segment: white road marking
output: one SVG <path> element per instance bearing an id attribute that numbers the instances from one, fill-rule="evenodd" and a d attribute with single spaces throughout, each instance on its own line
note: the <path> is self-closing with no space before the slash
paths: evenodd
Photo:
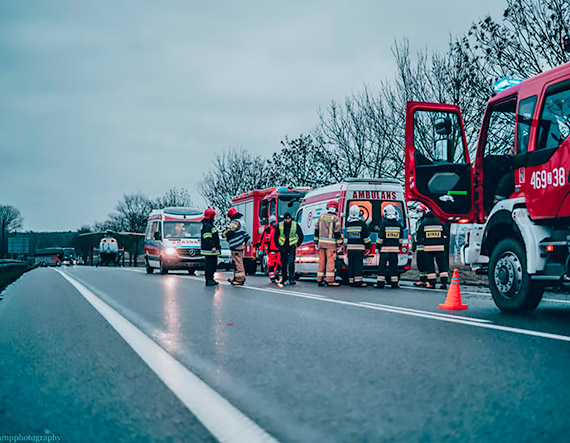
<path id="1" fill-rule="evenodd" d="M 495 330 L 515 333 L 525 335 L 551 339 L 561 341 L 570 342 L 570 336 L 548 333 L 537 331 L 499 325 L 492 323 L 484 323 L 484 320 L 461 316 L 454 316 L 451 314 L 444 314 L 427 311 L 417 311 L 390 305 L 372 305 L 367 302 L 353 302 L 328 298 L 315 294 L 306 293 L 273 288 L 260 288 L 247 285 L 249 286 L 240 286 L 239 288 L 275 293 L 339 304 L 377 310 L 399 314 L 424 318 L 460 324 Z M 187 276 L 180 276 L 180 277 L 197 280 L 203 280 L 199 277 Z M 228 284 L 230 283 L 220 282 L 222 284 Z M 413 288 L 421 290 L 423 288 Z"/>
<path id="2" fill-rule="evenodd" d="M 465 317 L 463 316 L 459 317 L 455 315 L 450 314 L 438 313 L 430 311 L 426 311 L 389 305 L 367 302 L 360 302 L 361 304 L 380 307 L 387 308 L 395 308 L 400 310 L 425 314 L 443 317 L 453 318 L 455 319 L 459 318 L 478 322 L 487 323 L 492 323 L 490 320 L 474 318 L 472 317 Z"/>
<path id="3" fill-rule="evenodd" d="M 105 319 L 112 326 L 187 408 L 212 434 L 216 439 L 222 442 L 275 442 L 275 439 L 216 392 L 159 346 L 124 317 L 104 302 L 91 291 L 64 272 L 57 270 Z"/>

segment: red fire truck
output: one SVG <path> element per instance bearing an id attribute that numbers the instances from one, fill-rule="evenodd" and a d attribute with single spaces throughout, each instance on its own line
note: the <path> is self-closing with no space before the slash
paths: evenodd
<path id="1" fill-rule="evenodd" d="M 243 215 L 243 219 L 247 231 L 251 237 L 251 243 L 247 244 L 244 255 L 244 264 L 247 274 L 255 274 L 259 260 L 258 247 L 261 242 L 263 232 L 268 225 L 270 216 L 275 216 L 278 222 L 282 219 L 284 213 L 290 212 L 294 219 L 298 209 L 304 196 L 312 188 L 308 187 L 272 187 L 262 190 L 254 190 L 240 195 L 233 198 L 232 205 Z"/>
<path id="2" fill-rule="evenodd" d="M 488 103 L 482 124 L 474 162 L 470 162 L 461 114 L 458 105 L 411 102 L 407 105 L 405 141 L 405 186 L 407 199 L 424 202 L 442 222 L 476 223 L 474 229 L 468 232 L 462 254 L 464 262 L 483 272 L 487 270 L 491 292 L 496 305 L 503 311 L 531 311 L 540 303 L 545 287 L 569 282 L 570 213 L 570 62 L 517 84 L 504 79 L 496 84 L 497 93 Z"/>

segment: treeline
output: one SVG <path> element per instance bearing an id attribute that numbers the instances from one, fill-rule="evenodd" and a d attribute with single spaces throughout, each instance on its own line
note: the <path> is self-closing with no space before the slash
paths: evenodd
<path id="1" fill-rule="evenodd" d="M 409 100 L 456 104 L 462 109 L 468 144 L 473 154 L 486 103 L 493 93 L 493 83 L 505 76 L 527 78 L 568 61 L 570 55 L 563 50 L 563 39 L 570 34 L 570 2 L 566 0 L 507 0 L 503 16 L 497 21 L 488 16 L 474 22 L 464 35 L 451 36 L 446 52 L 438 52 L 425 49 L 412 54 L 408 40 L 394 42 L 392 49 L 397 68 L 393 79 L 379 82 L 375 88 L 366 87 L 346 97 L 343 103 L 332 101 L 327 108 L 318 110 L 316 127 L 309 133 L 292 138 L 285 136 L 278 151 L 269 158 L 248 153 L 245 149 L 232 149 L 217 156 L 210 170 L 204 175 L 199 191 L 210 206 L 223 213 L 229 208 L 233 196 L 249 190 L 278 185 L 290 185 L 318 187 L 337 182 L 346 177 L 376 177 L 401 178 L 404 170 L 404 138 L 406 104 Z"/>

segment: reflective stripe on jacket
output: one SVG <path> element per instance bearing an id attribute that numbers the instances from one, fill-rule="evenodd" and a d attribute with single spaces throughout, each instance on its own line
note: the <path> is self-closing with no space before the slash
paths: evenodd
<path id="1" fill-rule="evenodd" d="M 315 229 L 314 240 L 318 248 L 333 249 L 342 244 L 341 231 L 341 219 L 336 215 L 331 213 L 327 213 L 320 216 Z"/>

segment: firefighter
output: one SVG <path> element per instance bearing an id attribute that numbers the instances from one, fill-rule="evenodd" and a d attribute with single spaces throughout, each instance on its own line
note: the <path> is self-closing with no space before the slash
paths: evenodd
<path id="1" fill-rule="evenodd" d="M 278 284 L 281 288 L 288 281 L 290 285 L 296 284 L 295 279 L 295 269 L 296 247 L 303 242 L 303 234 L 297 222 L 293 221 L 290 212 L 285 212 L 283 221 L 279 223 L 274 235 L 274 241 L 279 247 L 279 251 L 282 270 L 282 277 Z"/>
<path id="2" fill-rule="evenodd" d="M 363 266 L 364 254 L 369 252 L 371 245 L 368 229 L 366 224 L 362 219 L 359 206 L 355 205 L 350 207 L 349 214 L 346 225 L 347 237 L 348 273 L 348 279 L 351 286 L 358 287 L 363 287 L 368 286 L 363 281 Z"/>
<path id="3" fill-rule="evenodd" d="M 335 265 L 337 248 L 342 245 L 341 230 L 341 221 L 337 214 L 338 212 L 338 201 L 332 200 L 327 203 L 327 213 L 321 215 L 317 222 L 314 235 L 314 241 L 319 252 L 319 260 L 317 276 L 317 281 L 319 286 L 324 286 L 326 281 L 327 286 L 339 286 L 339 283 L 335 281 Z"/>
<path id="4" fill-rule="evenodd" d="M 402 245 L 404 240 L 402 226 L 398 220 L 397 211 L 395 207 L 389 204 L 383 209 L 383 220 L 381 224 L 377 239 L 377 248 L 380 254 L 379 261 L 379 265 L 376 288 L 384 288 L 386 282 L 390 283 L 392 288 L 399 288 L 398 279 L 398 254 Z M 389 264 L 388 268 L 385 263 Z"/>
<path id="5" fill-rule="evenodd" d="M 275 283 L 278 276 L 277 273 L 277 268 L 281 265 L 280 258 L 279 249 L 275 240 L 275 232 L 277 228 L 276 216 L 271 216 L 269 219 L 269 226 L 265 229 L 262 241 L 260 247 L 261 252 L 267 256 L 268 260 L 268 274 L 272 283 Z"/>
<path id="6" fill-rule="evenodd" d="M 201 253 L 205 258 L 205 286 L 213 286 L 218 285 L 218 282 L 214 280 L 214 276 L 217 266 L 217 257 L 220 253 L 221 247 L 218 232 L 214 225 L 214 221 L 216 213 L 213 209 L 209 208 L 204 212 L 204 217 L 201 224 Z"/>
<path id="7" fill-rule="evenodd" d="M 425 258 L 424 245 L 422 241 L 421 244 L 418 240 L 418 234 L 416 230 L 415 246 L 416 252 L 416 262 L 419 273 L 419 280 L 413 284 L 418 287 L 425 287 L 428 281 L 427 277 L 427 273 L 425 265 Z M 421 225 L 427 214 L 428 210 L 427 206 L 422 203 L 418 206 L 418 210 L 420 217 L 418 225 L 418 230 Z"/>
<path id="8" fill-rule="evenodd" d="M 245 281 L 245 270 L 243 262 L 243 257 L 246 244 L 250 237 L 245 230 L 241 218 L 244 216 L 234 208 L 230 208 L 227 213 L 227 217 L 231 220 L 228 228 L 222 235 L 227 239 L 231 252 L 231 256 L 234 266 L 234 277 L 227 280 L 233 285 L 243 285 Z"/>
<path id="9" fill-rule="evenodd" d="M 434 259 L 437 263 L 441 282 L 441 289 L 447 289 L 448 273 L 448 252 L 446 247 L 447 241 L 447 231 L 443 225 L 432 213 L 428 211 L 419 227 L 417 232 L 418 244 L 424 244 L 424 264 L 427 275 L 427 282 L 426 287 L 432 289 L 436 287 L 436 276 Z"/>

